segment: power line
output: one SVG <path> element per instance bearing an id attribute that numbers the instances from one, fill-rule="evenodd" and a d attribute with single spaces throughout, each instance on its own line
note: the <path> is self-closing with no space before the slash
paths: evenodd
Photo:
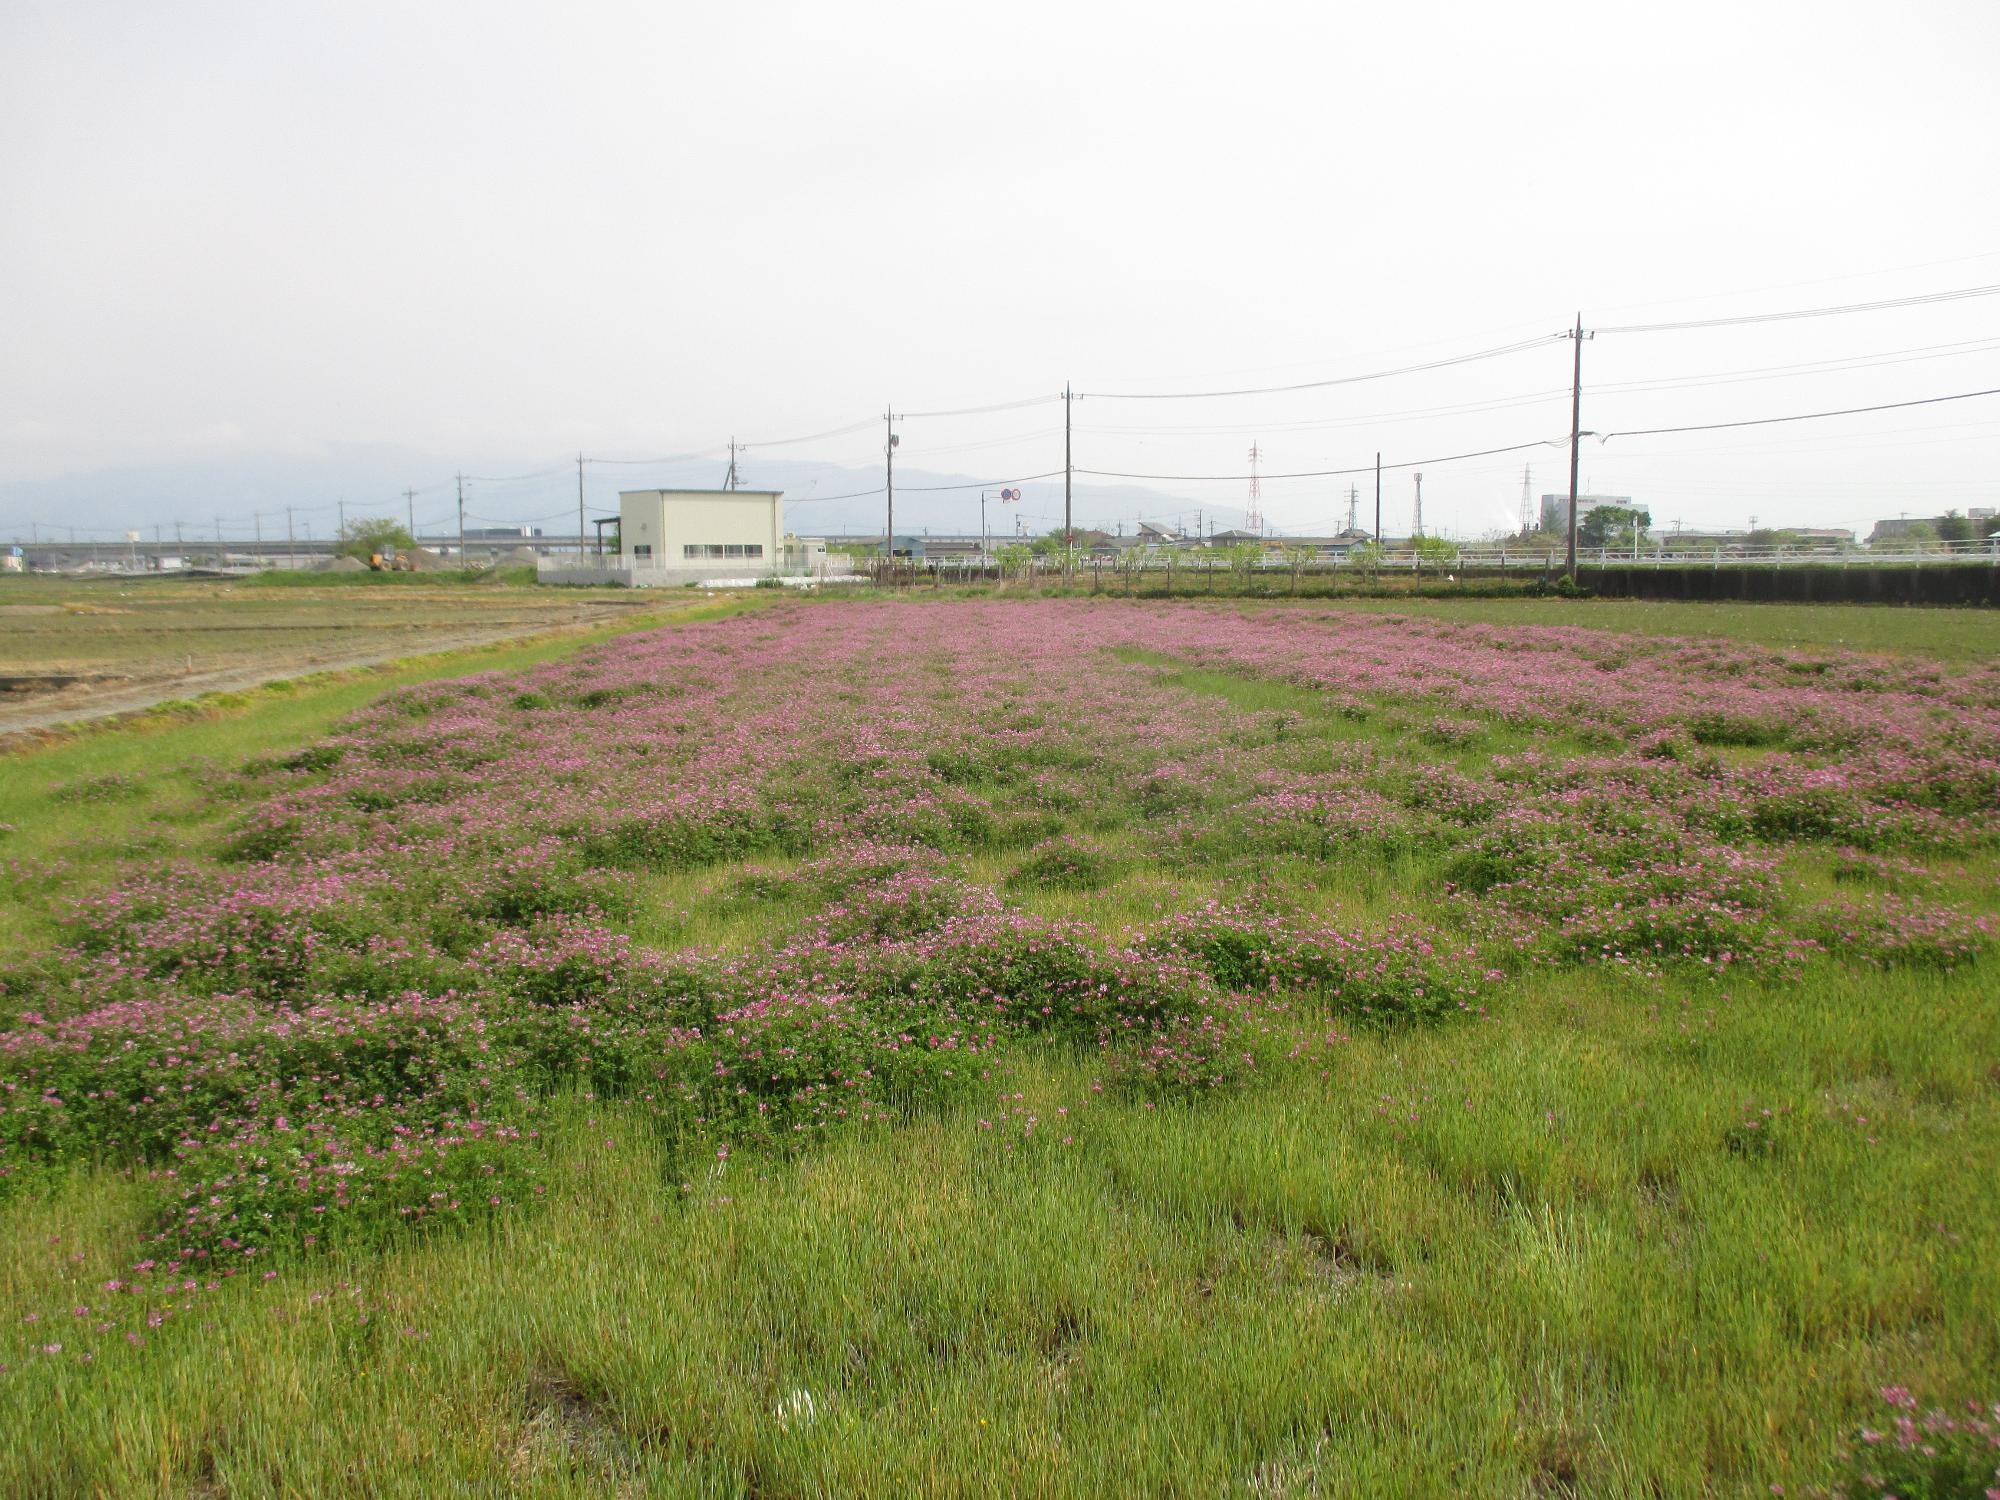
<path id="1" fill-rule="evenodd" d="M 462 476 L 466 482 L 490 483 L 510 483 L 538 479 L 567 474 L 569 468 L 565 465 L 561 467 L 516 475 L 500 476 L 488 476 L 470 475 Z"/>
<path id="2" fill-rule="evenodd" d="M 1566 437 L 1559 439 L 1547 439 L 1452 455 L 1381 464 L 1381 470 L 1413 468 L 1565 444 L 1570 440 Z M 1173 481 L 1246 481 L 1253 476 L 1246 473 L 1213 475 L 1128 473 L 1077 468 L 1076 473 L 1093 477 Z M 1347 476 L 1376 473 L 1377 465 L 1372 463 L 1356 467 L 1260 475 L 1263 480 L 1281 480 Z"/>
<path id="3" fill-rule="evenodd" d="M 1139 400 L 1201 399 L 1269 394 L 1281 394 L 1358 383 L 1453 366 L 1515 353 L 1556 341 L 1561 335 L 1544 335 L 1476 352 L 1386 370 L 1322 380 L 1265 387 L 1193 392 L 1077 392 L 1080 398 Z"/>
<path id="4" fill-rule="evenodd" d="M 1033 397 L 975 407 L 929 411 L 906 412 L 897 414 L 899 419 L 953 417 L 1014 410 L 1050 403 L 1063 399 L 1060 394 Z"/>
<path id="5" fill-rule="evenodd" d="M 823 496 L 813 496 L 787 497 L 785 503 L 789 506 L 794 505 L 873 497 L 884 493 L 883 487 L 877 487 L 868 490 Z"/>
<path id="6" fill-rule="evenodd" d="M 907 491 L 928 492 L 974 489 L 985 487 L 1008 486 L 1061 477 L 1063 470 L 1054 470 L 1046 473 L 1008 478 L 986 479 L 975 481 L 942 485 L 902 485 L 902 489 Z"/>
<path id="7" fill-rule="evenodd" d="M 1079 434 L 1165 436 L 1193 436 L 1282 431 L 1313 431 L 1387 423 L 1403 420 L 1477 413 L 1532 405 L 1570 394 L 1567 387 L 1505 396 L 1476 402 L 1363 414 L 1337 419 L 1272 423 L 1268 421 L 1251 423 L 1185 425 L 1169 427 L 1134 425 L 1095 426 L 1079 424 L 1075 429 Z"/>
<path id="8" fill-rule="evenodd" d="M 872 417 L 834 429 L 795 437 L 750 442 L 740 445 L 747 448 L 763 448 L 792 445 L 846 435 L 871 428 L 878 419 Z"/>
<path id="9" fill-rule="evenodd" d="M 1697 294 L 1683 297 L 1653 299 L 1648 301 L 1622 304 L 1606 310 L 1612 312 L 1641 308 L 1680 305 L 1697 302 L 1722 300 L 1734 296 L 1760 295 L 1772 292 L 1827 285 L 1934 268 L 2000 258 L 2000 251 L 1988 251 L 1968 255 L 1889 267 L 1884 267 L 1803 281 Z"/>
<path id="10" fill-rule="evenodd" d="M 682 462 L 691 462 L 714 457 L 721 449 L 721 444 L 710 449 L 652 458 L 629 459 L 617 458 L 589 457 L 584 461 L 589 464 L 623 466 L 651 466 Z M 741 445 L 746 446 L 763 446 L 759 445 Z"/>
<path id="11" fill-rule="evenodd" d="M 1853 304 L 1662 323 L 1601 327 L 1592 331 L 1600 333 L 1640 333 L 1710 328 L 1802 319 L 1886 310 L 1990 296 L 2000 294 L 2000 283 L 1982 286 Z"/>
<path id="12" fill-rule="evenodd" d="M 1647 380 L 1606 383 L 1592 387 L 1594 395 L 1694 388 L 1741 383 L 1754 383 L 1800 375 L 1834 373 L 1984 353 L 2000 346 L 2000 338 L 1978 339 L 1793 364 L 1762 367 Z"/>
<path id="13" fill-rule="evenodd" d="M 1734 421 L 1648 429 L 1636 429 L 1598 434 L 1600 443 L 1618 437 L 1656 435 L 1760 426 L 1915 407 L 2000 395 L 2000 388 L 1982 390 L 1899 402 Z"/>

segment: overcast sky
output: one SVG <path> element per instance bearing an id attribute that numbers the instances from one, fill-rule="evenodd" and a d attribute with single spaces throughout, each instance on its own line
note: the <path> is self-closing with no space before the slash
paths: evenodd
<path id="1" fill-rule="evenodd" d="M 310 453 L 333 443 L 394 444 L 457 463 L 679 452 L 833 430 L 894 406 L 913 413 L 1081 392 L 1158 392 L 1326 380 L 1554 334 L 1577 313 L 1606 326 L 1839 304 L 2000 283 L 2000 6 L 1988 0 L 1519 4 L 991 4 L 226 4 L 11 0 L 0 7 L 0 481 L 229 454 Z M 1083 399 L 1075 407 L 1077 467 L 1115 473 L 1239 475 L 1253 441 L 1274 473 L 1422 459 L 1566 435 L 1571 346 L 1555 340 L 1467 366 L 1283 395 L 1190 401 Z M 1587 444 L 1585 488 L 1634 494 L 1661 522 L 1842 524 L 2000 502 L 2000 397 L 1806 424 Z M 1602 336 L 1586 345 L 1584 427 L 1602 431 L 1732 420 L 2000 387 L 2000 296 L 1902 310 L 1710 330 Z M 1060 402 L 902 423 L 903 463 L 999 480 L 1062 468 Z M 1517 517 L 1525 462 L 1537 493 L 1566 485 L 1566 454 L 1557 447 L 1425 469 L 1426 520 L 1471 535 Z M 1345 520 L 1345 478 L 1269 481 L 1263 508 L 1274 527 L 1319 528 Z M 879 462 L 880 427 L 749 455 Z M 1154 482 L 1192 505 L 1242 506 L 1246 485 L 1234 480 Z M 1413 481 L 1392 471 L 1384 523 L 1406 530 Z"/>

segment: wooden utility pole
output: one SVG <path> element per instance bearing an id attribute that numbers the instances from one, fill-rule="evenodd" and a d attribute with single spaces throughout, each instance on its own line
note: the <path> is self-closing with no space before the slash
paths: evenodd
<path id="1" fill-rule="evenodd" d="M 1379 451 L 1375 454 L 1375 518 L 1374 541 L 1378 547 L 1383 544 L 1381 505 L 1381 455 Z"/>
<path id="2" fill-rule="evenodd" d="M 464 513 L 464 496 L 463 491 L 464 477 L 461 473 L 456 476 L 458 524 L 458 565 L 462 569 L 466 566 Z"/>
<path id="3" fill-rule="evenodd" d="M 404 493 L 406 500 L 408 529 L 413 547 L 416 542 L 416 531 L 414 519 L 414 488 L 406 488 Z"/>
<path id="4" fill-rule="evenodd" d="M 1064 413 L 1065 457 L 1064 482 L 1064 571 L 1068 573 L 1070 550 L 1073 539 L 1071 466 L 1072 462 L 1071 423 L 1072 391 L 1066 382 L 1064 397 L 1065 409 Z"/>
<path id="5" fill-rule="evenodd" d="M 1566 574 L 1571 586 L 1577 582 L 1578 508 L 1578 479 L 1580 459 L 1580 405 L 1581 347 L 1585 336 L 1579 311 L 1571 336 L 1574 341 L 1572 404 L 1572 426 L 1567 527 Z"/>
<path id="6" fill-rule="evenodd" d="M 885 409 L 885 429 L 886 433 L 885 454 L 886 528 L 884 550 L 891 576 L 894 570 L 893 489 L 893 458 L 898 439 L 893 430 L 893 408 Z"/>

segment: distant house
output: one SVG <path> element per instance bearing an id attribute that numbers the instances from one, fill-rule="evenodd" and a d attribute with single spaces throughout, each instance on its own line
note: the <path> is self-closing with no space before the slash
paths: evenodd
<path id="1" fill-rule="evenodd" d="M 1356 547 L 1370 544 L 1374 539 L 1366 530 L 1355 527 L 1346 529 L 1326 540 L 1325 550 L 1336 556 L 1344 556 Z"/>
<path id="2" fill-rule="evenodd" d="M 1262 534 L 1242 529 L 1230 529 L 1213 533 L 1208 540 L 1211 546 L 1262 545 L 1266 540 Z"/>

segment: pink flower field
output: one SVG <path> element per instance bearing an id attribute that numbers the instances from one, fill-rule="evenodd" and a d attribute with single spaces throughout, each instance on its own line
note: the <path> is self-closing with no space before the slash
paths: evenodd
<path id="1" fill-rule="evenodd" d="M 1712 1014 L 1847 974 L 1955 975 L 1985 964 L 1994 919 L 1973 892 L 2000 835 L 2000 668 L 1945 669 L 1877 657 L 1297 609 L 977 600 L 934 604 L 793 602 L 608 642 L 521 673 L 477 675 L 395 690 L 297 750 L 201 772 L 207 795 L 233 809 L 219 835 L 164 856 L 136 851 L 108 881 L 61 894 L 53 946 L 11 956 L 0 975 L 0 1197 L 51 1194 L 80 1171 L 120 1173 L 148 1203 L 143 1229 L 63 1348 L 120 1359 L 230 1285 L 487 1221 L 531 1223 L 548 1209 L 548 1113 L 559 1100 L 602 1100 L 647 1121 L 675 1161 L 785 1160 L 830 1137 L 881 1131 L 988 1098 L 995 1063 L 1028 1048 L 1078 1060 L 1108 1095 L 1174 1111 L 1212 1110 L 1311 1063 L 1332 1037 L 1494 1027 L 1530 988 L 1569 974 L 1622 986 L 1633 1008 Z M 16 882 L 62 879 L 55 861 L 15 866 Z M 1730 1137 L 1766 1150 L 1755 1114 Z"/>

